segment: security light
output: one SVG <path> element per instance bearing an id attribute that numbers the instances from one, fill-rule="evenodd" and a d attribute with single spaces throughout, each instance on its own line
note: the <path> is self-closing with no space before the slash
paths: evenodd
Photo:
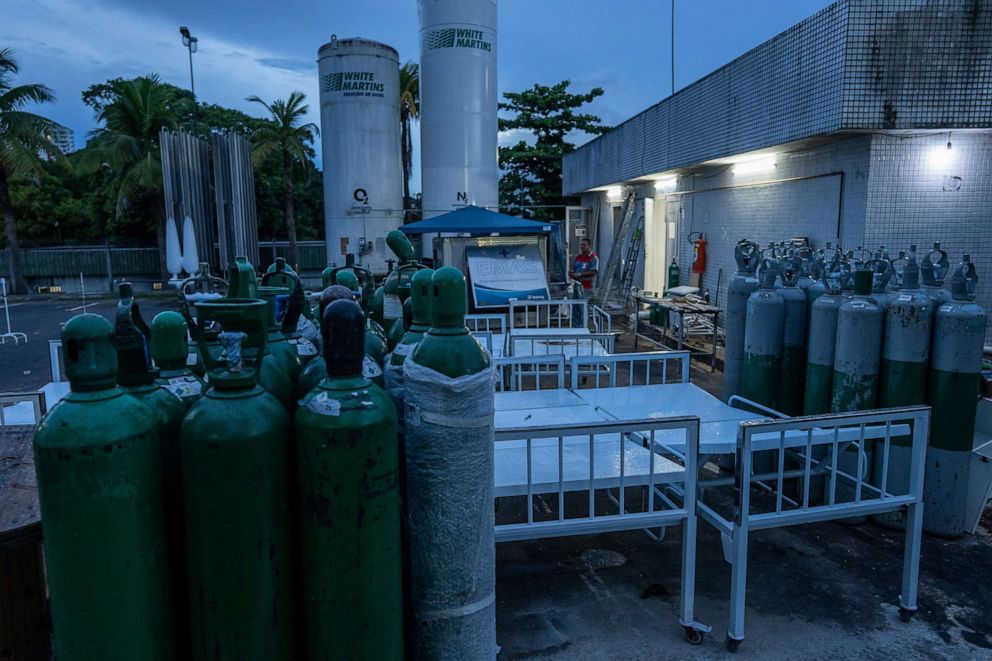
<path id="1" fill-rule="evenodd" d="M 189 30 L 187 26 L 180 26 L 179 30 L 182 37 L 183 45 L 185 47 L 190 47 L 190 34 Z"/>
<path id="2" fill-rule="evenodd" d="M 678 177 L 673 175 L 657 179 L 654 183 L 655 192 L 673 192 L 677 187 Z"/>
<path id="3" fill-rule="evenodd" d="M 741 161 L 734 164 L 732 170 L 734 175 L 742 175 L 753 174 L 772 171 L 777 166 L 776 155 L 768 155 Z"/>

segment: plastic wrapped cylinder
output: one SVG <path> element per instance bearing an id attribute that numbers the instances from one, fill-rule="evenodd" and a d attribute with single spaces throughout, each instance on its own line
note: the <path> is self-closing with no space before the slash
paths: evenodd
<path id="1" fill-rule="evenodd" d="M 405 432 L 412 599 L 415 623 L 415 658 L 440 660 L 491 659 L 496 655 L 495 628 L 495 569 L 493 453 L 494 369 L 452 379 L 408 359 L 404 364 L 406 399 Z"/>
<path id="2" fill-rule="evenodd" d="M 410 599 L 413 610 L 413 654 L 415 659 L 447 661 L 493 659 L 497 651 L 495 636 L 495 576 L 493 426 L 495 395 L 495 369 L 488 354 L 464 328 L 465 278 L 456 270 L 445 266 L 432 276 L 433 326 L 404 363 L 408 554 L 410 565 Z"/>

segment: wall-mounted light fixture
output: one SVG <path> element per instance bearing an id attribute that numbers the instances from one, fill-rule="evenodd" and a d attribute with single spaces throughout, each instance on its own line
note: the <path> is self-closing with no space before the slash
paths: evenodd
<path id="1" fill-rule="evenodd" d="M 656 193 L 664 193 L 676 191 L 678 181 L 678 177 L 674 175 L 656 179 L 654 182 L 654 189 Z"/>
<path id="2" fill-rule="evenodd" d="M 945 146 L 941 144 L 930 149 L 927 155 L 927 161 L 931 168 L 937 170 L 943 170 L 951 166 L 954 160 L 954 152 L 952 148 L 952 144 L 949 139 Z"/>
<path id="3" fill-rule="evenodd" d="M 773 171 L 777 165 L 777 156 L 773 154 L 771 155 L 763 155 L 750 158 L 744 159 L 733 164 L 732 171 L 734 175 L 744 175 L 761 173 Z"/>
<path id="4" fill-rule="evenodd" d="M 612 186 L 607 188 L 607 198 L 614 201 L 622 199 L 623 191 L 621 186 Z"/>

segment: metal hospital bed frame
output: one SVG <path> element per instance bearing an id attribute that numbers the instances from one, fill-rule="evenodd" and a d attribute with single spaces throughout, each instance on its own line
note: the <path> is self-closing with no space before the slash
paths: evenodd
<path id="1" fill-rule="evenodd" d="M 584 299 L 557 299 L 555 300 L 533 300 L 529 301 L 511 300 L 509 304 L 509 333 L 530 329 L 575 328 L 590 329 L 596 333 L 612 333 L 612 319 L 606 311 Z M 581 323 L 573 324 L 572 318 L 575 313 L 581 317 Z"/>
<path id="2" fill-rule="evenodd" d="M 698 644 L 709 628 L 695 621 L 694 606 L 697 519 L 695 499 L 684 499 L 680 507 L 661 487 L 677 484 L 688 493 L 695 493 L 698 470 L 698 439 L 699 419 L 694 417 L 564 424 L 560 425 L 499 429 L 495 433 L 495 499 L 517 496 L 526 496 L 526 521 L 496 524 L 495 541 L 502 542 L 664 527 L 675 524 L 683 525 L 679 621 L 690 644 Z M 552 517 L 544 520 L 535 520 L 534 498 L 554 494 L 558 502 Z M 656 432 L 665 430 L 682 430 L 686 441 L 683 450 L 675 450 L 655 441 Z M 626 492 L 629 487 L 644 487 L 647 491 L 643 511 L 628 511 Z M 566 494 L 586 492 L 587 499 L 581 515 L 575 516 L 575 508 L 566 508 Z M 616 513 L 597 514 L 596 491 L 604 491 L 616 508 Z"/>
<path id="3" fill-rule="evenodd" d="M 731 565 L 731 610 L 726 645 L 733 652 L 744 638 L 744 626 L 748 539 L 750 531 L 905 510 L 907 524 L 902 581 L 899 601 L 901 617 L 907 621 L 916 610 L 922 525 L 922 489 L 930 416 L 928 406 L 911 407 L 780 419 L 760 418 L 728 421 L 736 428 L 735 475 L 696 480 L 696 497 L 686 499 L 683 485 L 666 483 L 660 490 L 674 502 L 696 500 L 697 514 L 720 531 L 727 560 Z M 645 367 L 645 384 L 652 384 L 650 362 L 680 361 L 679 380 L 667 380 L 668 369 L 661 369 L 660 385 L 689 382 L 689 353 L 685 351 L 570 358 L 572 391 L 580 397 L 591 390 L 577 390 L 579 369 L 599 364 L 604 378 L 587 385 L 596 388 L 617 386 L 618 364 L 628 362 L 628 383 L 633 384 L 633 375 Z M 895 438 L 901 443 L 911 442 L 911 458 L 903 490 L 892 486 L 900 480 L 890 480 L 890 449 Z M 657 427 L 650 438 L 632 431 L 632 441 L 665 453 L 687 448 L 678 441 L 665 443 L 665 430 Z M 726 515 L 705 500 L 706 489 L 733 487 L 732 512 Z M 867 450 L 874 446 L 875 461 L 882 461 L 881 477 L 877 484 L 870 482 Z M 699 467 L 716 448 L 703 438 L 697 440 Z M 790 488 L 795 482 L 798 494 L 794 498 L 786 493 L 787 480 Z M 839 459 L 847 449 L 851 465 L 848 469 Z M 632 416 L 644 417 L 646 410 Z M 764 453 L 758 462 L 755 453 Z M 725 444 L 719 452 L 729 451 Z"/>
<path id="4" fill-rule="evenodd" d="M 737 440 L 736 467 L 732 482 L 736 494 L 732 516 L 724 516 L 704 501 L 704 489 L 720 485 L 721 480 L 700 480 L 697 506 L 700 516 L 720 531 L 731 567 L 731 608 L 726 643 L 729 651 L 735 651 L 744 637 L 744 626 L 748 541 L 750 531 L 905 510 L 906 526 L 903 572 L 899 602 L 901 618 L 907 622 L 916 610 L 922 526 L 922 489 L 930 416 L 930 407 L 917 406 L 850 413 L 808 416 L 779 420 L 750 420 L 739 423 Z M 890 449 L 894 437 L 911 437 L 911 457 L 907 493 L 893 493 L 889 483 Z M 867 481 L 867 441 L 874 445 L 876 454 L 881 450 L 882 476 L 877 486 Z M 755 452 L 775 450 L 777 463 L 771 474 L 758 475 L 754 472 Z M 751 486 L 762 481 L 772 482 L 770 494 L 775 503 L 769 508 L 762 508 L 752 500 Z M 854 476 L 838 466 L 838 457 L 848 448 L 856 449 L 857 466 Z M 824 503 L 815 503 L 811 497 L 811 481 L 816 476 L 825 477 Z M 783 494 L 784 482 L 798 478 L 801 490 L 798 501 Z M 828 451 L 825 457 L 816 460 L 814 449 L 822 447 Z M 789 468 L 786 457 L 800 464 L 800 468 Z M 847 492 L 838 492 L 839 482 L 847 487 Z"/>

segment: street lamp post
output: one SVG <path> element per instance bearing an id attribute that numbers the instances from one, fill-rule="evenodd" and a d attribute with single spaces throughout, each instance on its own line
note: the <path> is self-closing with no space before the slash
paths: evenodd
<path id="1" fill-rule="evenodd" d="M 190 69 L 191 89 L 193 104 L 193 134 L 197 136 L 197 107 L 194 82 L 192 54 L 197 52 L 198 39 L 191 35 L 187 26 L 181 26 L 179 29 L 184 47 L 188 48 Z"/>

